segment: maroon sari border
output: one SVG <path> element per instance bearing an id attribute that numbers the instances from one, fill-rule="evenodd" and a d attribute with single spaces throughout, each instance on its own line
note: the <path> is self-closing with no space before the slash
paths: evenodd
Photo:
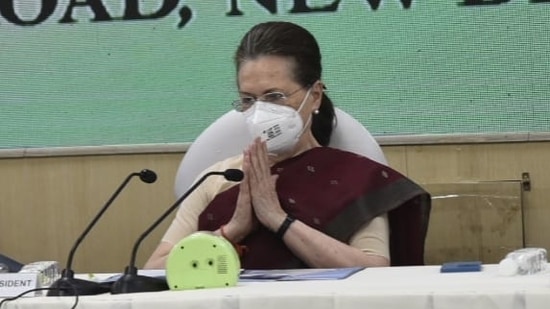
<path id="1" fill-rule="evenodd" d="M 399 207 L 408 201 L 426 193 L 424 190 L 415 183 L 406 178 L 402 178 L 390 184 L 375 191 L 370 192 L 358 198 L 328 224 L 324 228 L 323 232 L 334 238 L 347 243 L 352 236 L 356 232 L 365 224 L 369 222 L 376 217 L 388 212 Z"/>

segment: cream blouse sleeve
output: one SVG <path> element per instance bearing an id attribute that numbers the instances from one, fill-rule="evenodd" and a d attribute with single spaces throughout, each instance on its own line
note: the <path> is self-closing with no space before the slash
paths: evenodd
<path id="1" fill-rule="evenodd" d="M 177 211 L 176 215 L 171 224 L 162 238 L 162 241 L 174 245 L 182 239 L 198 230 L 198 219 L 200 215 L 217 194 L 226 190 L 239 183 L 227 181 L 224 177 L 214 175 L 209 177 L 200 185 L 182 202 Z M 212 166 L 199 175 L 197 180 L 209 171 L 223 171 L 229 168 L 241 168 L 242 164 L 242 156 L 236 156 L 217 163 Z"/>
<path id="2" fill-rule="evenodd" d="M 368 254 L 383 256 L 390 259 L 389 246 L 389 226 L 387 214 L 383 214 L 383 215 L 376 217 L 366 224 L 351 237 L 349 244 L 353 247 L 357 248 Z"/>

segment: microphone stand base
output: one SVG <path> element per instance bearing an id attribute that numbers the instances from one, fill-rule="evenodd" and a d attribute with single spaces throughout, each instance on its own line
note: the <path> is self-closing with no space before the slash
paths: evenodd
<path id="1" fill-rule="evenodd" d="M 164 291 L 169 289 L 167 282 L 164 279 L 139 275 L 135 274 L 125 274 L 120 278 L 112 285 L 111 290 L 112 294 L 136 293 L 143 292 L 149 292 Z"/>
<path id="2" fill-rule="evenodd" d="M 56 281 L 49 287 L 50 289 L 47 294 L 47 296 L 57 296 L 94 295 L 106 293 L 110 292 L 110 288 L 97 282 L 73 278 L 66 277 L 62 277 Z"/>

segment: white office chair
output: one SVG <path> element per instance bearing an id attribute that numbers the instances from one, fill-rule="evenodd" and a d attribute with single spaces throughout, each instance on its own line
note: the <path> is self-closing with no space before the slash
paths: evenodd
<path id="1" fill-rule="evenodd" d="M 175 186 L 176 197 L 180 197 L 192 184 L 200 172 L 216 162 L 241 153 L 245 147 L 251 143 L 252 138 L 249 134 L 242 114 L 235 111 L 230 111 L 219 118 L 202 132 L 192 144 L 181 162 L 176 175 Z M 333 132 L 329 146 L 363 155 L 377 162 L 387 165 L 386 159 L 378 143 L 362 124 L 345 112 L 337 108 L 335 108 L 337 124 Z"/>

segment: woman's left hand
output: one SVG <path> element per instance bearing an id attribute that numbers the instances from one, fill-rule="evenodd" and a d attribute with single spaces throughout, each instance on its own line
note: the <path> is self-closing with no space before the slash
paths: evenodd
<path id="1" fill-rule="evenodd" d="M 249 161 L 250 171 L 249 175 L 250 191 L 253 207 L 256 215 L 259 221 L 270 230 L 276 231 L 287 215 L 281 207 L 276 190 L 276 182 L 279 175 L 272 175 L 271 173 L 266 143 L 257 138 L 253 142 L 249 147 Z"/>

